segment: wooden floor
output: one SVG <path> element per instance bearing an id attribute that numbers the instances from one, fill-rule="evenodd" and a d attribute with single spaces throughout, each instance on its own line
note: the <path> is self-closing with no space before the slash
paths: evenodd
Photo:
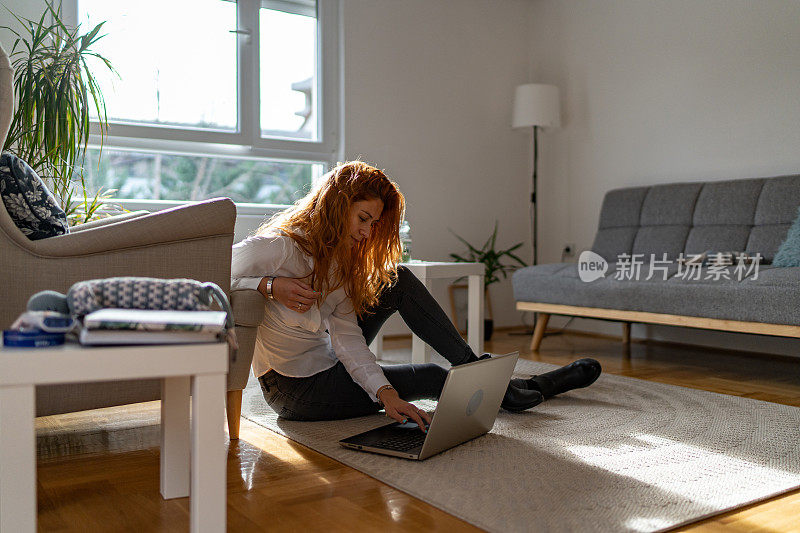
<path id="1" fill-rule="evenodd" d="M 188 531 L 189 503 L 187 498 L 165 501 L 159 496 L 158 402 L 37 419 L 39 440 L 38 483 L 39 528 L 44 531 Z M 406 494 L 243 419 L 240 440 L 230 444 L 228 458 L 228 522 L 230 531 L 476 531 L 473 527 Z M 678 345 L 635 342 L 627 349 L 616 339 L 570 334 L 557 334 L 546 337 L 538 354 L 527 350 L 529 338 L 499 331 L 485 349 L 499 354 L 517 349 L 527 359 L 563 364 L 582 356 L 593 356 L 601 362 L 605 372 L 791 405 L 800 407 L 800 360 L 766 355 L 752 355 Z M 800 531 L 800 490 L 783 496 L 686 527 L 683 531 Z M 386 349 L 410 347 L 410 340 L 386 340 Z"/>

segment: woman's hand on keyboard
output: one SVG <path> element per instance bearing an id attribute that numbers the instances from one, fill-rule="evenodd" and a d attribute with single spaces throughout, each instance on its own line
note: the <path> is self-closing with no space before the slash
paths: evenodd
<path id="1" fill-rule="evenodd" d="M 416 423 L 423 432 L 427 431 L 426 426 L 432 422 L 428 413 L 412 404 L 401 399 L 395 389 L 387 389 L 382 391 L 380 399 L 384 406 L 385 410 L 387 416 L 401 423 L 406 423 L 409 418 Z"/>

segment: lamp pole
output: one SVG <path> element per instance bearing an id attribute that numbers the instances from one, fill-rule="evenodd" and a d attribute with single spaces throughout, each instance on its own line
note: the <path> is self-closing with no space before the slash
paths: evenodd
<path id="1" fill-rule="evenodd" d="M 536 266 L 538 257 L 537 254 L 537 232 L 538 222 L 537 199 L 537 177 L 538 155 L 538 126 L 534 125 L 533 128 L 533 163 L 532 186 L 531 200 L 532 218 L 532 240 L 533 250 L 532 255 L 533 259 L 531 264 Z"/>
<path id="2" fill-rule="evenodd" d="M 538 225 L 538 185 L 537 181 L 538 165 L 538 128 L 543 127 L 560 127 L 560 108 L 558 87 L 551 85 L 528 83 L 516 87 L 515 91 L 511 125 L 514 128 L 533 127 L 533 160 L 531 200 L 532 250 L 532 265 L 538 265 L 538 237 L 537 233 Z"/>

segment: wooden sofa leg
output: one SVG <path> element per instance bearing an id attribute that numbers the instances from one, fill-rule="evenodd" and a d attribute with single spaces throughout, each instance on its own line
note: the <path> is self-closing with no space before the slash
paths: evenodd
<path id="1" fill-rule="evenodd" d="M 538 316 L 533 335 L 530 347 L 531 351 L 538 351 L 540 345 L 544 336 L 545 331 L 551 314 L 543 313 L 538 313 Z"/>
<path id="2" fill-rule="evenodd" d="M 226 411 L 230 440 L 238 440 L 239 438 L 241 411 L 243 390 L 227 391 Z"/>
<path id="3" fill-rule="evenodd" d="M 630 343 L 631 328 L 631 323 L 629 322 L 623 322 L 622 324 L 623 330 L 622 337 L 622 341 L 625 345 Z"/>

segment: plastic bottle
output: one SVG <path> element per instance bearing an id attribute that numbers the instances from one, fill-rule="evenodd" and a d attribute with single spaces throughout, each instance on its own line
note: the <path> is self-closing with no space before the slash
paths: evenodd
<path id="1" fill-rule="evenodd" d="M 410 232 L 410 226 L 406 220 L 403 220 L 400 225 L 399 234 L 402 247 L 402 253 L 401 262 L 408 262 L 411 260 L 411 256 L 412 242 Z"/>

